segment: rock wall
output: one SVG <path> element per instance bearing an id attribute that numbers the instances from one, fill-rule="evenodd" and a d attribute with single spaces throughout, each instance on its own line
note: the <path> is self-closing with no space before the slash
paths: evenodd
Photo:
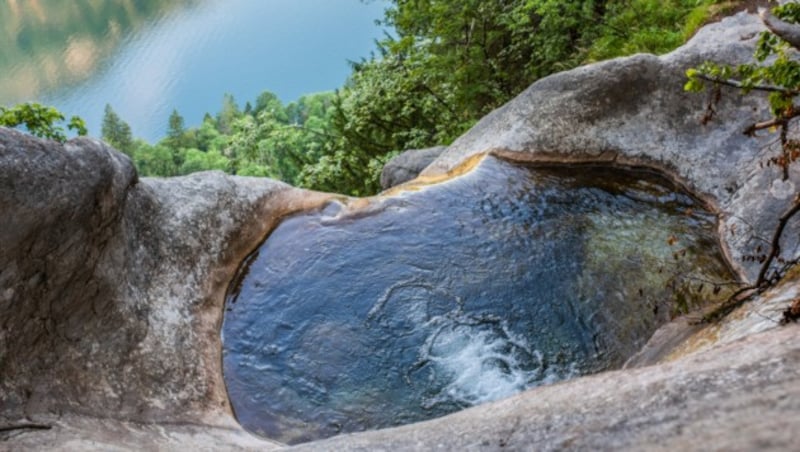
<path id="1" fill-rule="evenodd" d="M 230 177 L 218 172 L 168 179 L 138 179 L 130 159 L 97 141 L 81 138 L 64 144 L 36 139 L 15 131 L 0 128 L 0 276 L 0 420 L 35 419 L 64 412 L 132 421 L 181 422 L 234 425 L 222 377 L 219 328 L 222 317 L 224 294 L 237 268 L 280 217 L 292 211 L 314 207 L 329 196 L 302 191 L 272 180 Z"/>
<path id="2" fill-rule="evenodd" d="M 274 181 L 203 173 L 175 179 L 138 179 L 128 159 L 96 141 L 81 138 L 61 145 L 0 128 L 0 442 L 0 449 L 101 449 L 111 445 L 123 448 L 229 448 L 266 449 L 276 446 L 244 434 L 233 419 L 222 380 L 219 331 L 225 291 L 238 265 L 285 213 L 319 207 L 332 196 L 299 190 Z M 383 431 L 344 436 L 304 447 L 315 450 L 406 449 L 538 449 L 589 448 L 612 449 L 792 449 L 800 422 L 800 351 L 795 340 L 799 327 L 777 328 L 775 317 L 795 295 L 796 281 L 772 294 L 770 311 L 739 311 L 716 330 L 685 326 L 677 350 L 669 339 L 677 334 L 657 335 L 649 346 L 656 351 L 638 361 L 652 366 L 601 374 L 531 391 L 433 421 Z M 743 261 L 760 236 L 767 235 L 788 203 L 773 188 L 777 170 L 759 167 L 771 152 L 768 137 L 753 139 L 740 133 L 748 125 L 764 116 L 765 101 L 724 90 L 713 119 L 702 125 L 707 98 L 682 91 L 684 69 L 705 59 L 735 62 L 748 60 L 761 25 L 754 16 L 739 15 L 703 29 L 688 45 L 662 58 L 641 55 L 584 67 L 544 79 L 486 118 L 446 150 L 423 174 L 434 179 L 455 170 L 471 156 L 488 152 L 515 159 L 535 161 L 600 162 L 658 168 L 701 195 L 720 212 L 723 241 L 743 275 L 753 278 L 754 266 Z M 19 428 L 32 422 L 51 429 Z"/>
<path id="3" fill-rule="evenodd" d="M 759 265 L 743 257 L 755 253 L 764 238 L 770 238 L 779 218 L 791 203 L 791 197 L 779 194 L 781 172 L 775 167 L 761 167 L 780 150 L 770 144 L 776 140 L 775 133 L 753 138 L 742 133 L 748 126 L 769 116 L 764 95 L 742 96 L 733 88 L 722 88 L 720 101 L 713 105 L 714 113 L 707 122 L 709 93 L 684 93 L 685 70 L 707 60 L 736 64 L 751 61 L 755 43 L 764 27 L 756 16 L 741 13 L 704 28 L 686 45 L 665 56 L 639 55 L 607 61 L 556 74 L 538 81 L 512 101 L 483 118 L 475 127 L 454 142 L 441 156 L 422 172 L 422 176 L 437 176 L 452 170 L 470 156 L 486 152 L 526 161 L 589 162 L 650 167 L 665 173 L 703 197 L 720 215 L 722 240 L 733 263 L 746 279 L 754 280 Z M 796 186 L 800 180 L 800 172 L 796 164 L 792 169 L 790 182 Z M 784 244 L 784 250 L 795 249 L 795 242 Z M 796 221 L 792 230 L 800 230 Z"/>

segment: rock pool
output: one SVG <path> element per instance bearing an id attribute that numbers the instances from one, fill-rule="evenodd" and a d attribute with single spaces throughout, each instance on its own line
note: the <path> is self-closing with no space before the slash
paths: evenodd
<path id="1" fill-rule="evenodd" d="M 284 442 L 295 443 L 347 432 L 386 427 L 428 419 L 540 385 L 619 366 L 642 346 L 658 326 L 699 299 L 720 293 L 720 285 L 735 279 L 724 262 L 715 234 L 715 218 L 698 202 L 651 172 L 584 166 L 531 168 L 487 156 L 472 172 L 439 184 L 346 205 L 332 202 L 320 210 L 286 218 L 244 264 L 229 293 L 223 327 L 224 375 L 236 417 L 248 430 Z"/>

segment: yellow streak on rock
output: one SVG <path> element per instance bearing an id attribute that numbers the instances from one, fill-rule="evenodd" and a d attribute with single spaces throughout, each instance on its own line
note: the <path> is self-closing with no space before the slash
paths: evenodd
<path id="1" fill-rule="evenodd" d="M 405 192 L 411 192 L 418 191 L 426 187 L 446 181 L 463 175 L 471 171 L 481 163 L 488 154 L 486 153 L 479 153 L 471 156 L 449 171 L 443 174 L 427 176 L 420 176 L 412 180 L 397 186 L 388 189 L 376 196 L 381 198 L 395 196 Z"/>

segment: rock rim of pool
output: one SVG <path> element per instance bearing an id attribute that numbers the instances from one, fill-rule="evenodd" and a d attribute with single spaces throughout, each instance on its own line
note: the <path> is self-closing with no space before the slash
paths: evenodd
<path id="1" fill-rule="evenodd" d="M 177 437 L 185 447 L 273 448 L 277 445 L 245 433 L 233 418 L 222 378 L 220 328 L 225 291 L 240 263 L 285 215 L 318 207 L 339 196 L 314 193 L 269 180 L 227 176 L 217 171 L 170 179 L 138 179 L 129 158 L 92 139 L 80 138 L 62 145 L 0 128 L 0 325 L 0 449 L 100 449 L 111 444 L 135 450 L 137 438 L 149 437 L 155 447 L 174 448 Z M 433 421 L 392 430 L 340 437 L 313 447 L 362 448 L 499 448 L 537 443 L 543 450 L 567 447 L 637 448 L 667 446 L 753 448 L 757 447 L 789 448 L 799 422 L 797 326 L 777 328 L 776 315 L 797 296 L 794 284 L 765 295 L 773 304 L 763 311 L 750 307 L 727 319 L 723 326 L 694 331 L 691 325 L 673 324 L 654 337 L 646 369 L 619 370 L 540 389 Z M 703 28 L 687 45 L 664 57 L 637 56 L 586 66 L 542 80 L 451 145 L 422 175 L 431 180 L 455 170 L 468 156 L 491 152 L 528 160 L 586 161 L 642 165 L 659 169 L 708 201 L 721 217 L 721 237 L 733 265 L 751 279 L 754 266 L 741 261 L 752 249 L 753 237 L 769 235 L 789 201 L 772 188 L 776 170 L 759 168 L 764 140 L 742 137 L 743 128 L 768 113 L 766 102 L 758 96 L 742 97 L 725 89 L 714 120 L 702 127 L 698 121 L 706 108 L 704 96 L 682 92 L 684 69 L 707 58 L 734 64 L 749 60 L 761 25 L 754 15 L 740 14 Z M 649 409 L 632 417 L 609 416 L 641 403 Z M 520 433 L 556 424 L 564 428 L 529 436 Z M 550 408 L 528 421 L 524 415 L 536 404 Z M 584 413 L 580 425 L 558 422 L 577 412 Z M 649 94 L 630 103 L 634 87 Z M 788 230 L 795 238 L 800 230 L 793 222 Z M 797 169 L 793 166 L 790 181 L 797 183 Z M 51 427 L 47 430 L 24 427 L 31 424 Z"/>
<path id="2" fill-rule="evenodd" d="M 372 430 L 430 419 L 539 386 L 619 367 L 643 346 L 656 329 L 674 317 L 729 295 L 735 279 L 720 251 L 714 215 L 704 211 L 701 203 L 651 172 L 589 166 L 541 165 L 530 167 L 487 156 L 467 173 L 443 183 L 375 199 L 370 205 L 352 209 L 335 202 L 318 211 L 298 214 L 284 220 L 244 264 L 229 295 L 222 332 L 224 372 L 230 399 L 239 422 L 251 431 L 292 445 L 348 432 Z"/>
<path id="3" fill-rule="evenodd" d="M 435 178 L 452 171 L 473 155 L 489 153 L 524 161 L 587 162 L 650 167 L 663 172 L 709 203 L 720 216 L 719 231 L 730 260 L 746 280 L 755 280 L 760 265 L 744 257 L 755 253 L 763 238 L 770 239 L 780 217 L 792 203 L 792 196 L 785 196 L 777 185 L 800 186 L 800 167 L 792 164 L 788 181 L 783 182 L 781 168 L 767 165 L 770 158 L 780 153 L 779 147 L 769 145 L 775 138 L 774 133 L 752 137 L 744 133 L 747 127 L 770 116 L 765 95 L 754 94 L 743 96 L 734 88 L 722 87 L 720 101 L 713 105 L 715 113 L 705 122 L 710 94 L 684 92 L 685 71 L 705 61 L 712 61 L 734 65 L 750 61 L 755 43 L 764 27 L 755 15 L 740 13 L 703 28 L 685 45 L 664 56 L 641 54 L 584 66 L 539 80 L 515 98 L 488 115 L 451 145 L 420 174 L 424 178 Z M 783 247 L 787 250 L 798 247 L 795 241 Z"/>

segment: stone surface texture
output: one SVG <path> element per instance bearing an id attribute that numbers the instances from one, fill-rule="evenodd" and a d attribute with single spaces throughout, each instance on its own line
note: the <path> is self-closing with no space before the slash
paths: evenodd
<path id="1" fill-rule="evenodd" d="M 220 329 L 226 289 L 240 263 L 285 214 L 321 206 L 333 196 L 299 190 L 274 181 L 206 173 L 171 179 L 138 179 L 129 159 L 96 141 L 82 138 L 58 145 L 0 127 L 0 450 L 270 450 L 278 445 L 243 432 L 232 415 L 222 378 Z M 726 318 L 722 324 L 703 328 L 680 322 L 667 325 L 626 368 L 544 387 L 432 421 L 387 430 L 342 436 L 297 447 L 306 450 L 766 450 L 796 450 L 800 428 L 800 346 L 798 325 L 779 327 L 775 319 L 798 294 L 796 278 Z M 742 275 L 753 279 L 755 266 L 742 261 L 762 235 L 767 237 L 790 200 L 780 198 L 777 169 L 760 167 L 773 150 L 768 145 L 775 137 L 749 138 L 741 130 L 767 114 L 765 100 L 724 89 L 713 118 L 703 125 L 707 96 L 682 92 L 685 69 L 706 59 L 736 62 L 748 60 L 761 27 L 757 17 L 741 14 L 702 29 L 688 45 L 664 57 L 641 55 L 583 67 L 543 79 L 486 118 L 456 142 L 422 173 L 432 179 L 451 172 L 473 155 L 492 153 L 516 160 L 601 163 L 657 168 L 701 195 L 721 216 L 722 240 Z M 18 428 L 29 423 L 48 425 L 50 430 Z M 789 182 L 799 182 L 796 169 Z"/>
<path id="2" fill-rule="evenodd" d="M 187 423 L 142 423 L 84 416 L 65 415 L 57 417 L 39 416 L 39 422 L 45 421 L 50 430 L 20 429 L 0 436 L 0 451 L 24 451 L 77 452 L 167 451 L 215 452 L 220 451 L 269 451 L 282 448 L 279 443 L 273 443 L 244 432 L 238 426 L 224 427 Z"/>
<path id="3" fill-rule="evenodd" d="M 138 422 L 199 423 L 238 429 L 230 409 L 222 377 L 219 327 L 222 319 L 224 295 L 237 268 L 279 218 L 292 211 L 313 207 L 329 197 L 299 190 L 272 180 L 231 177 L 215 172 L 170 179 L 138 179 L 129 159 L 99 142 L 83 138 L 62 144 L 36 139 L 15 131 L 0 129 L 0 325 L 0 426 L 46 415 L 68 413 Z"/>
<path id="4" fill-rule="evenodd" d="M 665 56 L 639 55 L 607 61 L 556 74 L 538 81 L 510 102 L 483 118 L 476 126 L 454 142 L 439 158 L 422 172 L 422 176 L 435 176 L 452 170 L 471 155 L 492 153 L 524 161 L 606 163 L 647 167 L 660 170 L 702 197 L 721 217 L 720 230 L 723 244 L 737 270 L 748 279 L 755 280 L 758 264 L 744 259 L 770 238 L 779 218 L 792 202 L 791 197 L 780 198 L 781 171 L 774 166 L 762 168 L 780 149 L 769 145 L 777 139 L 776 134 L 763 133 L 756 139 L 742 133 L 748 126 L 769 117 L 765 95 L 742 96 L 734 88 L 722 88 L 720 101 L 715 104 L 713 117 L 704 123 L 710 93 L 684 93 L 685 70 L 707 60 L 736 64 L 751 61 L 755 42 L 764 28 L 757 16 L 741 13 L 704 28 L 686 45 Z M 799 185 L 800 173 L 795 164 L 788 184 Z M 783 244 L 786 251 L 797 249 L 795 242 Z M 796 221 L 792 226 L 794 231 L 800 230 Z"/>
<path id="5" fill-rule="evenodd" d="M 800 328 L 795 325 L 754 336 L 672 362 L 651 367 L 609 372 L 535 389 L 501 401 L 468 409 L 439 419 L 397 428 L 337 437 L 324 441 L 297 446 L 293 450 L 380 451 L 411 450 L 710 450 L 742 451 L 761 450 L 797 450 L 796 433 L 800 427 L 800 344 L 796 341 Z"/>
<path id="6" fill-rule="evenodd" d="M 446 147 L 442 146 L 430 147 L 432 148 L 409 150 L 405 151 L 390 160 L 383 168 L 380 179 L 381 187 L 385 190 L 416 178 L 426 167 L 442 154 Z"/>

